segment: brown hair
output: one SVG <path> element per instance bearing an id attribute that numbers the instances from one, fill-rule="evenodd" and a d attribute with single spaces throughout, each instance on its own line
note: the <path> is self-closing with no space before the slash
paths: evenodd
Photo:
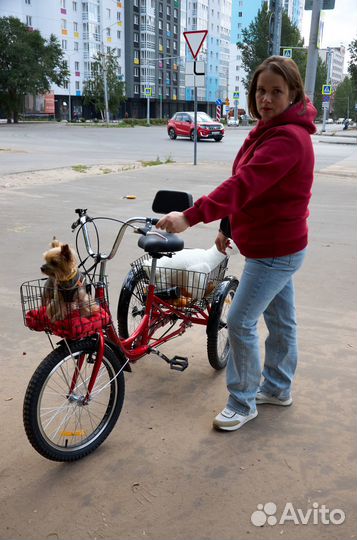
<path id="1" fill-rule="evenodd" d="M 261 118 L 260 114 L 258 113 L 255 96 L 257 87 L 257 81 L 259 76 L 263 71 L 267 70 L 281 76 L 288 86 L 290 92 L 295 95 L 293 102 L 294 104 L 300 102 L 304 103 L 304 112 L 306 107 L 306 103 L 304 89 L 304 84 L 298 68 L 296 64 L 292 59 L 281 56 L 271 56 L 262 62 L 255 71 L 249 87 L 248 98 L 248 108 L 250 115 L 254 118 Z"/>

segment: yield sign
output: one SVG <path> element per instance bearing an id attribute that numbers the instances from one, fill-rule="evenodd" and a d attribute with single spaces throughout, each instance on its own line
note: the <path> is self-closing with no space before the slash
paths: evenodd
<path id="1" fill-rule="evenodd" d="M 208 30 L 198 30 L 196 31 L 191 31 L 183 32 L 183 34 L 194 60 L 195 60 L 199 52 L 208 33 Z"/>

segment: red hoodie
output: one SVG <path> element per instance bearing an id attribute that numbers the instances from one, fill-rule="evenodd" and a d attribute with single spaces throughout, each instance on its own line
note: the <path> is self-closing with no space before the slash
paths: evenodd
<path id="1" fill-rule="evenodd" d="M 308 207 L 313 179 L 314 155 L 310 134 L 316 133 L 314 122 L 317 111 L 306 97 L 307 104 L 305 113 L 301 103 L 295 104 L 282 113 L 265 123 L 261 120 L 249 134 L 234 161 L 231 177 L 209 194 L 198 199 L 192 207 L 184 212 L 191 226 L 202 221 L 206 223 L 229 216 L 232 238 L 244 256 L 252 258 L 262 258 L 288 255 L 306 248 L 308 236 L 307 219 L 309 214 Z"/>

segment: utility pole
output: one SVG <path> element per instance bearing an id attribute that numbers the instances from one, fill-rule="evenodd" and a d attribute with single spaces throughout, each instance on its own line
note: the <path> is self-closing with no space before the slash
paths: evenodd
<path id="1" fill-rule="evenodd" d="M 331 84 L 331 69 L 333 54 L 332 50 L 329 46 L 327 49 L 327 81 L 326 81 L 328 85 Z M 329 108 L 325 107 L 323 111 L 323 121 L 322 132 L 326 132 L 326 122 L 329 111 Z M 328 103 L 328 107 L 330 107 L 330 100 Z"/>
<path id="2" fill-rule="evenodd" d="M 104 51 L 104 44 L 102 40 L 102 49 L 103 59 L 102 57 L 103 65 L 103 76 L 104 92 L 105 112 L 106 125 L 109 127 L 109 116 L 108 97 L 107 76 L 107 68 L 106 55 Z"/>
<path id="3" fill-rule="evenodd" d="M 324 0 L 313 0 L 313 4 L 311 20 L 307 64 L 305 78 L 305 93 L 313 104 L 314 101 L 314 94 L 318 61 L 317 41 L 319 28 L 320 14 Z"/>
<path id="4" fill-rule="evenodd" d="M 269 11 L 271 12 L 269 24 L 269 36 L 268 53 L 271 57 L 271 55 L 279 55 L 280 53 L 281 32 L 282 22 L 282 0 L 270 0 L 269 5 Z"/>

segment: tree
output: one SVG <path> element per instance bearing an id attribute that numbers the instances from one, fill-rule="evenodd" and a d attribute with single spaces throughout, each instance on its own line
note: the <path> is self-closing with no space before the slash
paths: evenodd
<path id="1" fill-rule="evenodd" d="M 338 85 L 335 91 L 333 98 L 333 114 L 335 118 L 345 118 L 350 117 L 354 106 L 353 85 L 352 77 L 346 76 L 342 82 Z"/>
<path id="2" fill-rule="evenodd" d="M 108 105 L 109 111 L 113 113 L 117 112 L 121 102 L 125 100 L 124 92 L 125 86 L 119 74 L 119 62 L 114 49 L 104 55 L 103 53 L 97 53 L 91 65 L 92 77 L 85 82 L 83 90 L 84 99 L 84 103 L 94 105 L 95 109 L 100 112 L 103 122 L 105 118 L 104 78 L 103 66 L 106 66 L 107 91 L 108 95 Z"/>
<path id="3" fill-rule="evenodd" d="M 357 38 L 351 42 L 348 47 L 348 50 L 350 54 L 350 59 L 348 67 L 348 71 L 352 79 L 354 86 L 354 88 L 357 88 Z"/>
<path id="4" fill-rule="evenodd" d="M 52 82 L 61 87 L 68 78 L 69 73 L 63 62 L 63 53 L 59 43 L 55 36 L 51 35 L 46 41 L 37 30 L 32 31 L 18 19 L 13 17 L 1 17 L 0 22 L 0 104 L 4 107 L 9 123 L 13 116 L 14 122 L 18 122 L 18 114 L 22 109 L 25 94 L 41 94 L 49 91 Z"/>
<path id="5" fill-rule="evenodd" d="M 242 81 L 247 91 L 248 91 L 250 81 L 256 68 L 268 57 L 269 29 L 269 25 L 270 13 L 266 2 L 258 12 L 255 18 L 248 27 L 242 30 L 243 41 L 237 43 L 237 47 L 242 50 L 242 65 L 248 76 Z M 292 23 L 285 10 L 283 10 L 282 17 L 281 43 L 284 48 L 299 47 L 304 47 L 304 40 L 301 35 L 297 26 Z M 326 83 L 326 66 L 319 57 L 318 63 L 315 88 L 317 89 L 315 96 L 315 104 L 317 108 L 321 107 L 321 90 L 322 84 Z M 304 81 L 305 76 L 307 59 L 307 49 L 293 49 L 293 58 L 297 65 Z"/>

